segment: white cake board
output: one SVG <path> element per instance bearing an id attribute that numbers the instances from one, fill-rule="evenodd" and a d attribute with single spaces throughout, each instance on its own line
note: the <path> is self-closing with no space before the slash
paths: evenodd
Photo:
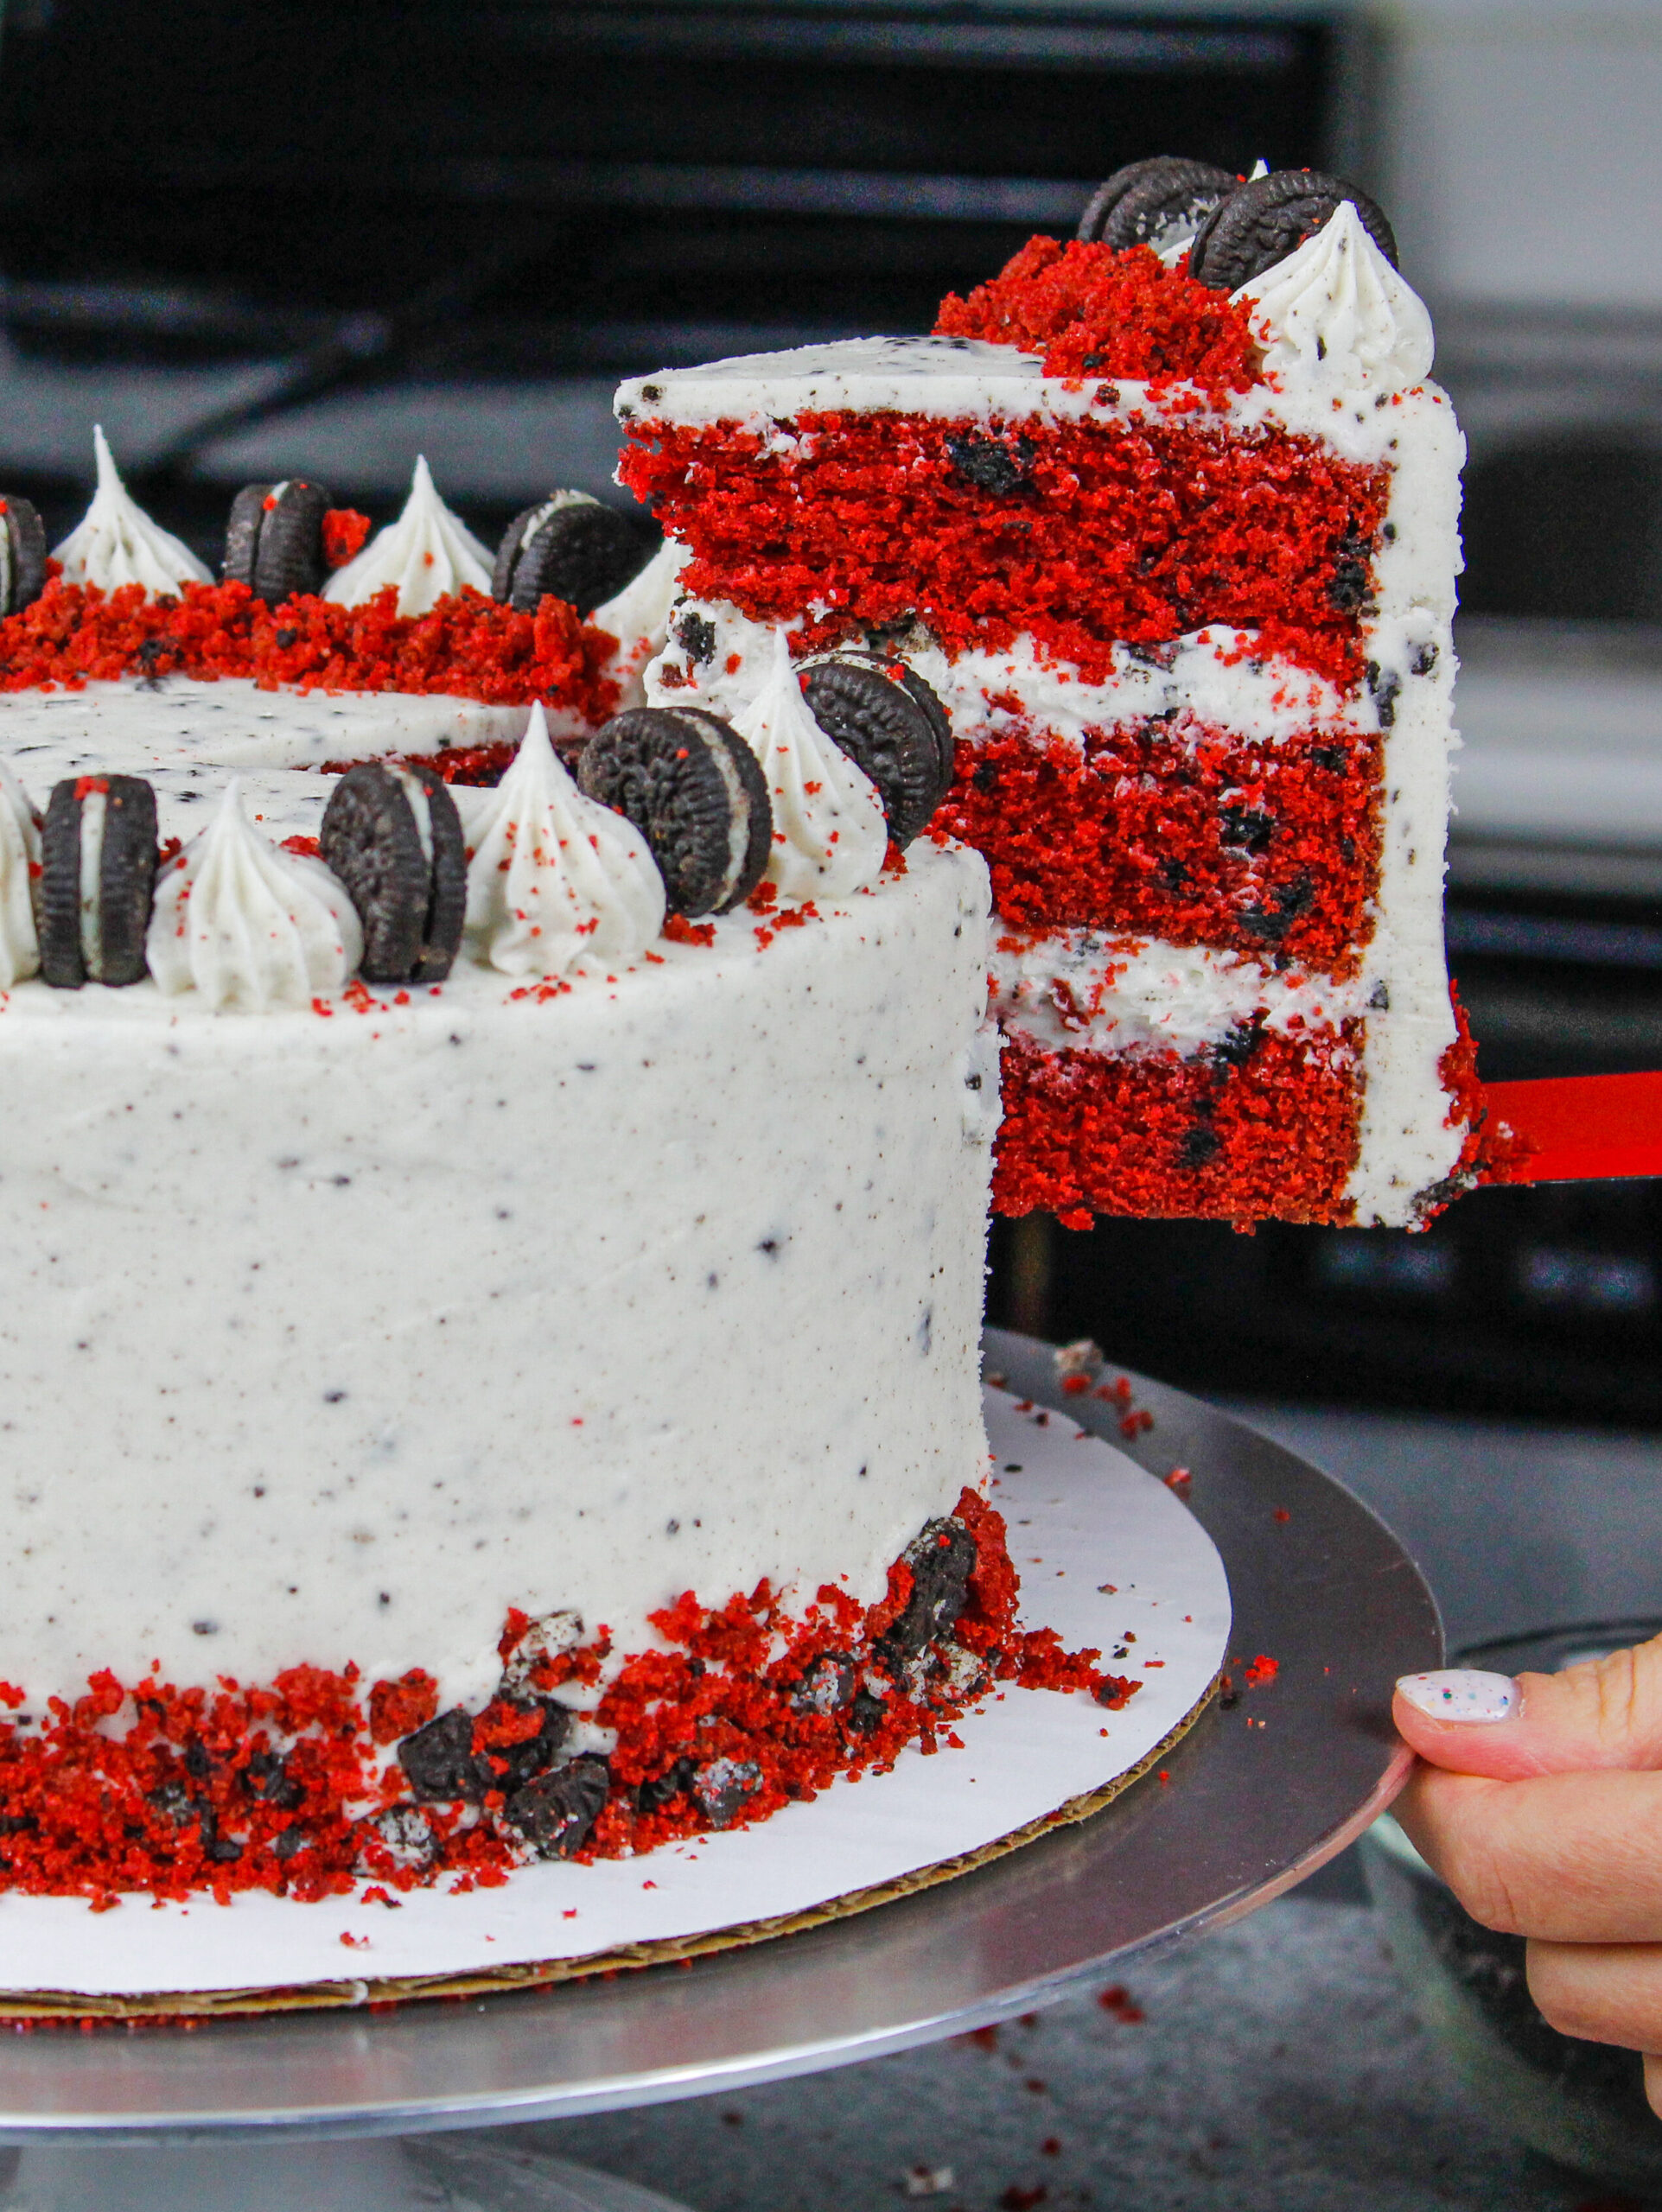
<path id="1" fill-rule="evenodd" d="M 1121 1712 L 1105 1712 L 1086 1695 L 1003 1687 L 956 1724 L 964 1750 L 905 1751 L 890 1773 L 845 1782 L 753 1827 L 709 1835 L 628 1860 L 532 1865 L 495 1891 L 413 1891 L 394 1910 L 351 1898 L 307 1904 L 258 1892 L 157 1907 L 142 1895 L 96 1915 L 80 1900 L 0 1895 L 0 1992 L 130 1999 L 247 1991 L 344 2004 L 421 1993 L 421 1986 L 533 1967 L 568 1973 L 583 1961 L 636 1963 L 707 1938 L 731 1943 L 876 1902 L 945 1873 L 1134 1775 L 1202 1704 L 1227 1653 L 1232 1611 L 1223 1563 L 1208 1535 L 1164 1484 L 1059 1413 L 1022 1412 L 1005 1392 L 986 1392 L 994 1489 L 1022 1583 L 1022 1624 L 1054 1626 L 1068 1649 L 1098 1646 L 1105 1666 L 1142 1685 Z"/>

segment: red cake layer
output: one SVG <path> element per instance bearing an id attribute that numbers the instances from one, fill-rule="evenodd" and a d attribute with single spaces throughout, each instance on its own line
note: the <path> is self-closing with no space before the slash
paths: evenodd
<path id="1" fill-rule="evenodd" d="M 615 710 L 620 691 L 606 671 L 619 641 L 582 621 L 570 604 L 546 596 L 534 614 L 520 613 L 470 589 L 445 596 L 426 615 L 400 617 L 392 586 L 363 606 L 347 607 L 306 594 L 272 609 L 240 583 L 186 584 L 176 597 L 150 598 L 136 584 L 106 594 L 95 586 L 67 585 L 54 575 L 39 600 L 0 622 L 0 690 L 79 687 L 90 680 L 140 677 L 252 678 L 263 688 L 453 695 L 492 704 L 526 704 L 537 700 L 577 711 L 596 726 Z"/>
<path id="2" fill-rule="evenodd" d="M 1167 268 L 1149 246 L 1117 252 L 1102 243 L 1034 237 L 997 276 L 975 289 L 965 300 L 950 293 L 941 303 L 936 332 L 1020 347 L 1042 357 L 1046 373 L 1065 378 L 1105 375 L 1155 385 L 1186 379 L 1205 389 L 1217 404 L 1264 380 L 1260 358 L 1246 306 L 1193 280 L 1183 267 Z"/>
<path id="3" fill-rule="evenodd" d="M 1173 1052 L 1144 1051 L 1114 1058 L 1087 1052 L 1045 1052 L 1018 1034 L 1007 1038 L 1002 1061 L 1003 1123 L 997 1143 L 993 1207 L 1003 1215 L 1054 1211 L 1067 1226 L 1086 1228 L 1093 1213 L 1146 1217 L 1343 1223 L 1351 1212 L 1345 1193 L 1358 1149 L 1360 1024 L 1346 1023 L 1341 1029 L 1292 1038 L 1258 1031 L 1226 1049 L 1184 1058 Z"/>
<path id="4" fill-rule="evenodd" d="M 309 1901 L 352 1892 L 362 1880 L 404 1891 L 449 1878 L 452 1888 L 499 1885 L 528 1855 L 507 1789 L 486 1789 L 471 1801 L 412 1803 L 405 1772 L 388 1750 L 436 1720 L 436 1683 L 420 1669 L 365 1688 L 358 1672 L 297 1666 L 264 1688 L 175 1688 L 153 1674 L 129 1688 L 105 1672 L 73 1706 L 54 1698 L 39 1718 L 21 1713 L 24 1693 L 0 1683 L 0 1703 L 18 1717 L 0 1722 L 0 1891 L 87 1896 L 99 1910 L 136 1891 L 168 1897 L 264 1890 Z M 884 1770 L 909 1743 L 935 1751 L 957 1717 L 995 1681 L 1092 1693 L 1110 1710 L 1124 1705 L 1139 1684 L 1099 1670 L 1096 1650 L 1067 1653 L 1054 1630 L 1018 1627 L 1018 1585 L 1000 1514 L 967 1488 L 952 1510 L 975 1546 L 966 1601 L 951 1637 L 978 1662 L 970 1681 L 889 1656 L 879 1642 L 907 1607 L 914 1577 L 903 1560 L 891 1567 L 885 1598 L 866 1610 L 829 1585 L 801 1620 L 786 1616 L 766 1582 L 712 1610 L 688 1592 L 653 1620 L 669 1648 L 630 1656 L 603 1693 L 594 1718 L 616 1732 L 605 1805 L 573 1857 L 618 1857 L 712 1827 L 748 1825 L 849 1775 Z M 506 1777 L 514 1749 L 538 1738 L 563 1684 L 597 1682 L 611 1643 L 603 1628 L 591 1644 L 533 1664 L 515 1694 L 500 1694 L 472 1720 L 471 1758 Z M 800 1694 L 806 1674 L 826 1658 L 844 1662 L 861 1694 L 827 1712 L 806 1708 Z M 744 1777 L 743 1793 L 715 1821 L 680 1781 L 719 1761 Z M 512 1613 L 499 1648 L 508 1662 L 532 1624 Z M 640 1802 L 640 1785 L 662 1780 L 661 1802 Z"/>
<path id="5" fill-rule="evenodd" d="M 631 424 L 619 475 L 692 550 L 682 582 L 695 597 L 723 599 L 765 623 L 794 620 L 818 602 L 835 611 L 809 618 L 793 642 L 804 652 L 920 616 L 949 649 L 1008 650 L 1022 632 L 1094 682 L 1106 680 L 1114 641 L 1162 641 L 1213 622 L 1258 629 L 1258 652 L 1289 659 L 1348 688 L 1362 676 L 1357 620 L 1371 590 L 1369 566 L 1388 496 L 1389 470 L 1340 461 L 1314 440 L 1275 430 L 1238 438 L 1178 423 L 1013 424 L 1001 435 L 1025 480 L 1003 497 L 977 486 L 953 462 L 964 426 L 915 415 L 829 413 L 799 417 L 797 450 L 767 452 L 760 435 L 739 428 Z"/>
<path id="6" fill-rule="evenodd" d="M 1256 745 L 1187 718 L 1086 732 L 1085 747 L 1014 734 L 958 747 L 958 778 L 936 823 L 988 858 L 997 912 L 1020 926 L 1100 925 L 1183 943 L 1283 954 L 1334 975 L 1351 973 L 1372 929 L 1368 906 L 1378 885 L 1379 740 L 1306 731 L 1277 743 Z"/>

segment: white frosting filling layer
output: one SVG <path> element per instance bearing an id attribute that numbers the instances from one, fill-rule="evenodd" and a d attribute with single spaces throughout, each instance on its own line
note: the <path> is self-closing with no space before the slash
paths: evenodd
<path id="1" fill-rule="evenodd" d="M 322 596 L 348 606 L 363 605 L 391 585 L 398 590 L 397 613 L 410 618 L 428 613 L 441 597 L 468 588 L 489 594 L 494 556 L 440 499 L 423 457 L 417 457 L 407 502 L 398 521 L 383 528 L 358 556 L 331 577 Z"/>
<path id="2" fill-rule="evenodd" d="M 1355 978 L 1342 982 L 1294 969 L 1279 972 L 1246 955 L 1224 949 L 1178 945 L 1086 929 L 1052 932 L 1010 950 L 1009 940 L 994 939 L 991 1007 L 1007 1030 L 1026 1036 L 1048 1051 L 1079 1050 L 1113 1054 L 1168 1050 L 1189 1058 L 1256 1019 L 1277 1035 L 1332 1030 L 1367 1007 L 1367 987 Z"/>
<path id="3" fill-rule="evenodd" d="M 1379 726 L 1369 698 L 1345 699 L 1327 679 L 1282 660 L 1256 655 L 1254 633 L 1219 623 L 1154 648 L 1113 647 L 1114 672 L 1104 683 L 1087 682 L 1075 667 L 1049 659 L 1032 636 L 1022 635 L 1009 652 L 964 651 L 952 658 L 922 633 L 897 650 L 931 685 L 948 711 L 956 735 L 978 741 L 1028 733 L 1085 750 L 1087 734 L 1162 718 L 1207 724 L 1258 743 L 1275 744 L 1315 727 L 1340 739 Z M 751 709 L 771 663 L 776 632 L 721 601 L 687 601 L 683 609 L 709 625 L 714 649 L 703 663 L 694 661 L 676 637 L 645 670 L 644 690 L 649 704 L 697 703 L 735 721 Z"/>
<path id="4" fill-rule="evenodd" d="M 843 897 L 877 880 L 888 842 L 886 816 L 876 787 L 853 760 L 822 731 L 807 708 L 783 632 L 769 638 L 761 683 L 734 725 L 755 753 L 767 780 L 775 831 L 766 876 L 784 897 L 793 901 Z"/>
<path id="5" fill-rule="evenodd" d="M 372 995 L 365 1008 L 215 1020 L 197 993 L 15 987 L 0 1013 L 9 1122 L 0 1208 L 0 1394 L 8 1422 L 0 1674 L 39 1696 L 80 1692 L 91 1669 L 258 1682 L 299 1660 L 392 1676 L 419 1664 L 440 1675 L 443 1703 L 489 1693 L 505 1607 L 577 1611 L 622 1651 L 653 1642 L 646 1615 L 690 1587 L 718 1603 L 767 1574 L 800 1600 L 827 1580 L 872 1601 L 901 1547 L 984 1467 L 977 1375 L 988 1175 L 985 871 L 975 855 L 920 847 L 907 871 L 759 949 L 752 915 L 718 920 L 712 948 L 671 944 L 614 982 L 580 976 L 554 1000 L 468 962 L 443 989 Z"/>
<path id="6" fill-rule="evenodd" d="M 582 963 L 595 968 L 628 964 L 640 957 L 662 929 L 665 908 L 664 884 L 643 835 L 624 817 L 586 797 L 557 759 L 539 705 L 513 762 L 497 788 L 469 797 L 466 825 L 468 851 L 466 943 L 474 957 L 509 976 L 563 976 Z"/>
<path id="7" fill-rule="evenodd" d="M 108 592 L 135 583 L 151 596 L 175 595 L 186 582 L 212 582 L 212 573 L 181 541 L 157 525 L 131 499 L 118 474 L 101 427 L 94 427 L 97 483 L 94 497 L 81 523 L 54 549 L 54 557 L 61 563 L 64 582 L 94 586 Z"/>
<path id="8" fill-rule="evenodd" d="M 356 970 L 364 949 L 359 917 L 344 887 L 319 860 L 282 851 L 249 822 L 234 779 L 209 824 L 159 874 L 145 945 L 149 969 L 164 995 L 195 990 L 211 1007 L 264 1013 L 277 1007 L 302 1008 L 339 992 Z"/>

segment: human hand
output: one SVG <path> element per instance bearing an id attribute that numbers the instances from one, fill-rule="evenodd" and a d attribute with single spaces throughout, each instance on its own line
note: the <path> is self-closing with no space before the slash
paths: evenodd
<path id="1" fill-rule="evenodd" d="M 1662 2114 L 1662 1637 L 1649 1643 L 1551 1675 L 1506 1676 L 1461 1669 L 1404 1677 L 1394 1700 L 1396 1726 L 1421 1758 L 1394 1810 L 1404 1830 L 1475 1920 L 1491 1929 L 1526 1936 L 1528 1985 L 1541 2013 L 1563 2033 L 1644 2052 L 1646 2096 Z"/>

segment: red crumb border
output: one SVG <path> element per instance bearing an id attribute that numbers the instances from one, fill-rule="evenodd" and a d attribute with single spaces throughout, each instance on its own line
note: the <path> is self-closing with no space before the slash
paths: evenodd
<path id="1" fill-rule="evenodd" d="M 130 1686 L 101 1671 L 73 1703 L 53 1698 L 38 1718 L 21 1713 L 25 1694 L 0 1683 L 0 1890 L 81 1896 L 103 1910 L 134 1891 L 169 1899 L 262 1890 L 309 1902 L 351 1893 L 366 1879 L 391 1894 L 448 1879 L 453 1890 L 498 1885 L 530 1854 L 503 1815 L 504 1792 L 485 1787 L 476 1801 L 412 1804 L 404 1769 L 385 1750 L 435 1719 L 437 1685 L 421 1669 L 366 1685 L 357 1670 L 296 1667 L 256 1688 L 221 1676 L 215 1687 L 180 1688 L 152 1673 Z M 1123 1707 L 1140 1685 L 1098 1669 L 1097 1650 L 1067 1651 L 1054 1630 L 1018 1627 L 1018 1583 L 998 1511 L 966 1488 L 952 1512 L 975 1545 L 965 1605 L 951 1632 L 956 1672 L 887 1654 L 882 1642 L 913 1596 L 913 1570 L 897 1560 L 880 1602 L 867 1610 L 826 1585 L 800 1620 L 787 1617 L 767 1582 L 712 1609 L 688 1592 L 653 1618 L 667 1648 L 630 1655 L 606 1688 L 593 1717 L 616 1734 L 606 1803 L 573 1856 L 582 1861 L 637 1853 L 714 1824 L 690 1789 L 671 1794 L 680 1766 L 730 1761 L 749 1777 L 747 1796 L 719 1824 L 739 1827 L 817 1795 L 839 1777 L 886 1770 L 907 1745 L 937 1751 L 958 1716 L 996 1682 L 1090 1693 L 1110 1710 Z M 595 1685 L 611 1647 L 607 1631 L 557 1658 L 537 1656 L 517 1694 L 500 1691 L 473 1720 L 473 1757 L 482 1771 L 507 1772 L 507 1755 L 542 1729 L 545 1699 L 569 1682 Z M 828 1657 L 851 1669 L 861 1693 L 831 1711 L 811 1710 L 800 1695 L 808 1669 Z M 533 1624 L 511 1613 L 500 1648 L 507 1662 Z M 425 1841 L 413 1860 L 388 1815 L 418 1824 Z M 661 1804 L 640 1786 L 668 1777 L 672 1789 Z"/>
<path id="2" fill-rule="evenodd" d="M 261 688 L 455 695 L 487 704 L 519 705 L 538 700 L 574 710 L 596 727 L 615 710 L 620 688 L 608 672 L 618 640 L 583 621 L 567 602 L 544 596 L 535 613 L 522 613 L 470 589 L 446 595 L 425 615 L 401 617 L 392 586 L 363 606 L 347 607 L 307 594 L 271 607 L 241 583 L 186 584 L 176 596 L 150 597 L 136 584 L 110 593 L 52 576 L 40 599 L 0 622 L 0 690 L 81 687 L 88 682 L 135 676 L 155 682 L 174 674 L 198 679 L 248 678 Z"/>

